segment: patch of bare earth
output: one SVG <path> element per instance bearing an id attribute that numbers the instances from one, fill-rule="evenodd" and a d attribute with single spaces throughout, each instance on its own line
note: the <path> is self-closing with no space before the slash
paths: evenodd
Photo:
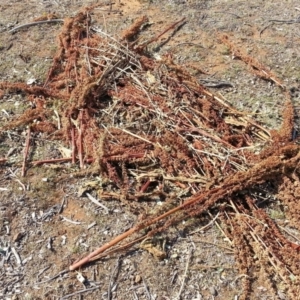
<path id="1" fill-rule="evenodd" d="M 299 169 L 298 124 L 297 113 L 300 95 L 299 78 L 299 6 L 297 1 L 155 1 L 102 1 L 65 1 L 29 1 L 2 1 L 0 9 L 0 293 L 2 299 L 299 299 L 299 275 Z M 69 271 L 69 267 L 88 254 L 131 228 L 136 228 L 131 240 L 140 239 L 130 247 L 118 249 L 73 271 Z M 125 37 L 124 31 L 143 15 L 149 17 L 133 36 Z M 12 30 L 22 24 L 54 19 L 57 21 Z M 157 39 L 151 40 L 181 18 L 186 18 Z M 60 163 L 34 164 L 45 160 L 67 159 Z M 24 153 L 29 136 L 29 148 L 24 169 Z M 174 214 L 160 217 L 174 209 Z"/>

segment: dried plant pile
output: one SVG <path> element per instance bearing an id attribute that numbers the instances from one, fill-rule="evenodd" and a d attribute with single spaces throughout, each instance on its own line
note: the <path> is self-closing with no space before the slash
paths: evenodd
<path id="1" fill-rule="evenodd" d="M 299 229 L 298 217 L 300 208 L 296 201 L 299 191 L 299 178 L 298 167 L 300 155 L 298 146 L 291 141 L 293 122 L 293 107 L 289 96 L 280 80 L 266 68 L 236 48 L 228 37 L 222 37 L 223 42 L 230 46 L 236 57 L 244 61 L 259 76 L 278 84 L 286 96 L 286 108 L 283 114 L 283 124 L 280 130 L 268 131 L 245 113 L 232 108 L 226 101 L 205 88 L 182 66 L 175 64 L 170 54 L 158 60 L 147 54 L 146 47 L 157 38 L 136 46 L 135 39 L 141 26 L 148 20 L 144 17 L 138 20 L 117 39 L 101 31 L 90 28 L 89 8 L 71 19 L 66 19 L 59 39 L 59 49 L 55 57 L 44 86 L 28 86 L 22 83 L 1 82 L 0 89 L 8 91 L 19 90 L 25 93 L 34 106 L 17 119 L 8 123 L 0 132 L 20 126 L 29 125 L 31 135 L 42 132 L 51 138 L 64 141 L 71 149 L 72 155 L 66 158 L 58 158 L 57 161 L 79 162 L 80 174 L 97 174 L 102 178 L 97 192 L 102 199 L 120 199 L 131 209 L 138 207 L 141 214 L 137 225 L 71 267 L 72 270 L 109 252 L 111 248 L 124 239 L 147 228 L 147 235 L 134 236 L 131 241 L 116 249 L 120 249 L 146 237 L 167 229 L 170 225 L 205 212 L 220 202 L 221 218 L 226 234 L 231 239 L 244 285 L 244 300 L 250 295 L 255 276 L 267 276 L 271 290 L 278 293 L 277 283 L 291 298 L 299 293 L 298 277 L 300 272 L 298 246 L 287 240 L 265 211 L 256 206 L 252 192 L 258 185 L 272 182 L 278 198 L 287 206 L 291 224 Z M 59 118 L 53 121 L 53 103 L 58 101 L 60 105 L 56 108 Z M 164 204 L 156 209 L 149 200 L 160 201 Z M 45 157 L 45 161 L 27 162 L 27 166 L 49 162 Z"/>

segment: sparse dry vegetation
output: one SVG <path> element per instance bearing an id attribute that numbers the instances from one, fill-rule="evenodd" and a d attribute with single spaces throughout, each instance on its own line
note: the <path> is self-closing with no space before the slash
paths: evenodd
<path id="1" fill-rule="evenodd" d="M 242 288 L 238 299 L 256 299 L 255 289 L 262 280 L 267 293 L 273 297 L 283 299 L 297 299 L 299 294 L 300 247 L 296 236 L 277 221 L 285 216 L 293 230 L 299 230 L 298 208 L 300 151 L 295 132 L 295 108 L 290 91 L 283 79 L 243 49 L 243 43 L 233 36 L 218 34 L 222 55 L 231 55 L 237 61 L 244 63 L 250 73 L 278 88 L 284 100 L 280 128 L 270 128 L 252 113 L 231 104 L 230 99 L 200 83 L 195 71 L 205 74 L 204 68 L 178 62 L 171 51 L 159 56 L 151 51 L 149 45 L 160 41 L 168 33 L 170 37 L 179 31 L 185 20 L 170 24 L 147 39 L 143 39 L 143 28 L 149 21 L 147 17 L 140 17 L 117 37 L 91 25 L 91 13 L 102 5 L 92 5 L 65 19 L 57 40 L 57 49 L 45 81 L 41 84 L 29 85 L 23 82 L 0 81 L 1 96 L 18 93 L 24 95 L 28 104 L 18 116 L 9 115 L 1 120 L 0 137 L 4 143 L 16 132 L 25 134 L 24 146 L 22 161 L 14 161 L 7 157 L 0 158 L 3 178 L 8 174 L 20 184 L 24 192 L 28 190 L 15 173 L 20 169 L 23 177 L 41 177 L 40 171 L 51 167 L 44 179 L 52 177 L 53 183 L 46 186 L 45 194 L 56 184 L 62 184 L 62 194 L 67 195 L 68 185 L 81 180 L 89 182 L 81 185 L 79 196 L 94 190 L 100 200 L 116 201 L 137 218 L 134 223 L 127 224 L 113 236 L 103 240 L 103 246 L 99 245 L 98 238 L 94 236 L 93 249 L 99 248 L 77 262 L 77 255 L 84 255 L 84 242 L 69 247 L 68 260 L 63 261 L 63 267 L 73 271 L 88 263 L 90 268 L 101 258 L 125 254 L 142 241 L 141 248 L 145 249 L 145 242 L 157 235 L 174 235 L 174 228 L 183 227 L 186 233 L 196 230 L 200 223 L 212 213 L 216 216 L 214 222 L 234 253 L 235 263 L 239 273 L 235 280 Z M 146 249 L 155 256 L 168 257 L 165 247 L 154 243 Z M 177 296 L 181 297 L 193 251 L 189 250 L 181 287 Z M 60 299 L 77 291 L 71 286 L 58 292 Z M 277 200 L 273 213 L 281 205 L 284 212 L 268 214 L 270 202 Z M 0 244 L 4 267 L 9 264 L 4 254 L 9 248 Z M 45 144 L 40 139 L 46 140 L 56 146 L 50 151 L 44 151 Z M 64 201 L 52 214 L 60 214 L 65 208 Z M 107 296 L 111 300 L 112 286 L 110 281 Z M 110 280 L 117 281 L 117 275 L 110 272 Z M 36 189 L 43 189 L 37 178 Z M 114 270 L 120 268 L 119 257 Z M 64 221 L 79 224 L 64 217 Z M 55 295 L 50 293 L 47 297 L 54 299 Z M 110 212 L 104 203 L 101 207 Z M 12 218 L 7 210 L 7 219 Z M 55 148 L 59 143 L 60 151 Z M 48 243 L 51 250 L 51 238 Z"/>

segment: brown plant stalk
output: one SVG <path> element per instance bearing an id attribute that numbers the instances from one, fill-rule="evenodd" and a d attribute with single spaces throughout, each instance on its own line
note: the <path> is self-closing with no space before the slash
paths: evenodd
<path id="1" fill-rule="evenodd" d="M 187 210 L 192 214 L 199 214 L 206 210 L 218 201 L 235 193 L 243 190 L 254 184 L 261 183 L 275 176 L 281 175 L 286 170 L 298 164 L 300 160 L 299 150 L 297 146 L 290 145 L 282 148 L 274 155 L 262 161 L 247 171 L 243 172 L 238 172 L 231 178 L 226 178 L 221 185 L 208 191 L 199 193 L 187 200 L 182 204 L 156 217 L 147 219 L 138 224 L 97 249 L 81 260 L 70 266 L 70 270 L 74 270 L 89 262 L 95 256 L 107 250 L 133 234 L 172 215 L 181 210 Z M 201 205 L 199 210 L 193 212 L 194 206 L 195 205 L 199 206 L 200 203 Z"/>

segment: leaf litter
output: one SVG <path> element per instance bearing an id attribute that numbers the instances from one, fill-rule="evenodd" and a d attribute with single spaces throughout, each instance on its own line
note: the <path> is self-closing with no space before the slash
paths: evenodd
<path id="1" fill-rule="evenodd" d="M 26 169 L 45 164 L 70 162 L 80 167 L 71 175 L 80 178 L 91 176 L 98 178 L 94 187 L 100 200 L 117 199 L 138 217 L 138 222 L 129 229 L 80 260 L 71 264 L 70 270 L 75 270 L 83 265 L 116 252 L 123 252 L 139 242 L 143 243 L 150 238 L 185 220 L 217 210 L 221 228 L 232 246 L 243 289 L 240 299 L 249 299 L 255 279 L 264 275 L 267 288 L 275 294 L 285 293 L 293 300 L 299 293 L 299 270 L 300 246 L 286 237 L 275 222 L 257 202 L 254 191 L 261 186 L 272 185 L 272 190 L 287 209 L 286 213 L 292 226 L 299 229 L 298 217 L 300 208 L 297 202 L 299 191 L 299 146 L 293 138 L 294 110 L 290 94 L 276 74 L 237 47 L 228 36 L 220 35 L 220 41 L 229 47 L 234 57 L 244 62 L 254 74 L 279 86 L 285 98 L 285 108 L 282 114 L 282 126 L 277 130 L 270 130 L 246 112 L 235 109 L 224 98 L 208 89 L 184 66 L 175 63 L 171 52 L 158 58 L 151 55 L 147 46 L 169 30 L 178 30 L 185 20 L 175 22 L 165 30 L 146 42 L 140 44 L 138 39 L 143 25 L 149 22 L 145 16 L 138 19 L 118 38 L 90 25 L 89 13 L 97 6 L 82 9 L 75 17 L 65 19 L 62 30 L 58 37 L 58 50 L 53 58 L 53 62 L 43 85 L 27 84 L 20 82 L 0 82 L 0 89 L 5 93 L 17 91 L 25 94 L 32 106 L 24 111 L 17 119 L 8 121 L 1 129 L 1 135 L 13 128 L 28 127 L 22 172 L 26 177 Z M 58 140 L 64 143 L 64 154 L 70 154 L 52 159 L 32 160 L 28 155 L 31 135 L 46 134 L 50 140 Z M 108 211 L 107 207 L 83 190 L 91 201 Z M 0 158 L 3 167 L 9 166 L 8 158 Z M 22 263 L 15 249 L 11 248 L 19 264 Z M 68 173 L 56 180 L 66 180 Z M 155 253 L 155 247 L 150 245 L 151 253 Z"/>

